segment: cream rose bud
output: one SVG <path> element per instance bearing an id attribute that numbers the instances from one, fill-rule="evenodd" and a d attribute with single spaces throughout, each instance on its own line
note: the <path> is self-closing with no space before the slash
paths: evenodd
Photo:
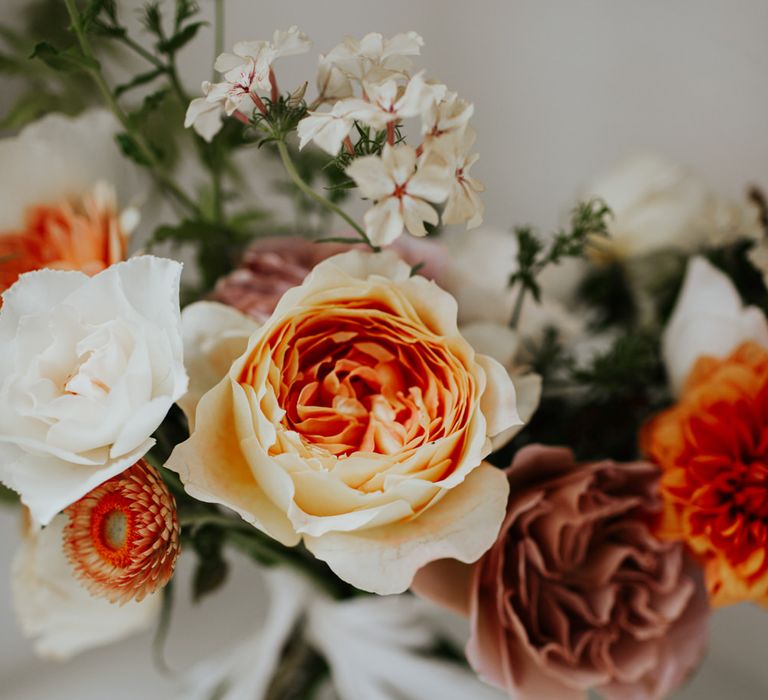
<path id="1" fill-rule="evenodd" d="M 505 511 L 508 488 L 502 472 L 481 462 L 491 449 L 491 437 L 519 423 L 514 387 L 505 369 L 495 360 L 476 353 L 458 331 L 456 300 L 437 285 L 411 273 L 411 268 L 391 252 L 374 254 L 352 251 L 321 262 L 299 286 L 286 291 L 270 319 L 251 335 L 246 351 L 234 361 L 227 375 L 198 401 L 191 438 L 177 447 L 166 465 L 179 473 L 187 491 L 196 498 L 230 507 L 260 529 L 289 547 L 303 540 L 308 549 L 330 566 L 339 577 L 362 589 L 382 594 L 401 592 L 409 586 L 415 572 L 428 561 L 447 557 L 473 562 L 492 544 Z M 212 304 L 204 313 L 216 312 Z"/>
<path id="2" fill-rule="evenodd" d="M 58 512 L 136 462 L 155 443 L 151 437 L 172 404 L 186 392 L 187 377 L 183 364 L 179 304 L 180 263 L 151 256 L 142 256 L 112 266 L 92 278 L 80 272 L 45 270 L 25 274 L 4 294 L 0 316 L 0 470 L 0 481 L 18 492 L 37 522 L 47 525 Z"/>

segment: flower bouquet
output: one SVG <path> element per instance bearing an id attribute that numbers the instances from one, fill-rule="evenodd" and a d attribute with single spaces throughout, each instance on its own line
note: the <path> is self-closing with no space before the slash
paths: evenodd
<path id="1" fill-rule="evenodd" d="M 223 2 L 216 0 L 214 73 L 192 94 L 180 79 L 176 62 L 204 26 L 194 2 L 148 3 L 136 30 L 113 0 L 65 1 L 42 9 L 65 14 L 34 47 L 31 64 L 22 54 L 27 35 L 9 35 L 9 64 L 33 86 L 4 119 L 19 134 L 0 142 L 0 160 L 17 164 L 15 186 L 2 192 L 0 248 L 0 476 L 4 500 L 19 507 L 24 539 L 11 571 L 18 620 L 40 654 L 63 659 L 154 624 L 160 665 L 175 598 L 225 592 L 230 558 L 243 554 L 263 573 L 265 618 L 252 633 L 215 657 L 177 672 L 180 699 L 340 698 L 344 700 L 451 698 L 579 699 L 593 691 L 610 700 L 665 698 L 685 683 L 704 656 L 710 607 L 768 599 L 768 207 L 756 188 L 743 202 L 725 201 L 687 170 L 653 156 L 631 160 L 592 185 L 561 228 L 547 236 L 526 225 L 505 231 L 483 228 L 482 184 L 473 176 L 473 105 L 416 66 L 424 42 L 416 32 L 345 39 L 312 61 L 312 81 L 284 85 L 279 65 L 311 50 L 309 38 L 296 27 L 226 47 L 222 33 Z M 254 205 L 254 169 L 283 176 L 276 189 L 290 200 L 291 220 Z M 190 591 L 173 584 L 180 551 L 194 563 Z"/>

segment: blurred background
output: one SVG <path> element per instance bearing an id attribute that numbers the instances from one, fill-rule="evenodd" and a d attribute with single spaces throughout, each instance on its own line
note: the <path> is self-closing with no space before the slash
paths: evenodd
<path id="1" fill-rule="evenodd" d="M 388 35 L 414 29 L 426 39 L 421 66 L 475 104 L 480 160 L 473 173 L 486 184 L 486 223 L 503 227 L 530 222 L 546 230 L 556 225 L 586 185 L 621 159 L 637 153 L 657 152 L 691 167 L 722 194 L 738 198 L 749 182 L 768 186 L 768 40 L 768 3 L 763 0 L 486 0 L 468 2 L 437 0 L 300 0 L 284 1 L 226 0 L 226 46 L 238 40 L 271 36 L 273 29 L 297 24 L 312 38 L 318 51 L 327 51 L 346 34 L 360 36 L 372 30 Z M 66 666 L 37 661 L 15 625 L 8 582 L 10 563 L 19 538 L 17 513 L 1 511 L 0 524 L 0 699 L 8 700 L 168 698 L 174 685 L 151 666 L 148 635 L 86 654 Z M 768 695 L 768 611 L 744 605 L 715 614 L 710 656 L 681 698 L 692 700 L 764 700 Z M 197 610 L 182 604 L 171 634 L 169 654 L 173 665 L 184 667 L 259 623 L 261 586 L 248 565 L 236 566 L 231 583 Z M 192 94 L 210 73 L 213 54 L 211 33 L 204 30 L 179 58 L 182 77 Z M 315 72 L 312 56 L 286 60 L 278 72 L 284 89 L 297 85 Z M 0 115 L 26 87 L 0 73 Z M 2 0 L 4 24 L 23 22 L 24 0 Z M 255 197 L 269 207 L 273 195 L 267 185 L 255 187 Z M 117 0 L 127 18 L 142 4 L 139 0 Z M 212 1 L 199 0 L 205 16 L 212 16 Z"/>

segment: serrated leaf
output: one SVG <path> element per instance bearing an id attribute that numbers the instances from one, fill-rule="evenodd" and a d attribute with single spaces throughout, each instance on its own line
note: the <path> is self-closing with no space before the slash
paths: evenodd
<path id="1" fill-rule="evenodd" d="M 104 11 L 113 22 L 116 22 L 116 9 L 114 0 L 91 0 L 81 13 L 81 25 L 84 30 L 89 31 L 92 27 L 98 16 Z"/>
<path id="2" fill-rule="evenodd" d="M 157 49 L 162 53 L 171 54 L 176 52 L 192 40 L 196 35 L 200 28 L 208 23 L 203 21 L 199 21 L 188 25 L 171 37 L 157 44 Z"/>
<path id="3" fill-rule="evenodd" d="M 96 60 L 85 56 L 77 49 L 72 47 L 64 51 L 60 51 L 47 42 L 40 42 L 35 46 L 30 58 L 37 58 L 53 69 L 68 72 L 85 72 L 98 70 L 100 66 Z"/>
<path id="4" fill-rule="evenodd" d="M 157 68 L 150 71 L 136 75 L 134 78 L 127 82 L 117 86 L 115 90 L 115 96 L 119 96 L 130 90 L 150 82 L 154 80 L 165 73 L 165 68 Z"/>

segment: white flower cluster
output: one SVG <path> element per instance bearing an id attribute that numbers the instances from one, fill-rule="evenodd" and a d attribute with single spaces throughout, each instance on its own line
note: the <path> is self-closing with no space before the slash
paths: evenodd
<path id="1" fill-rule="evenodd" d="M 300 148 L 312 142 L 332 155 L 337 155 L 344 146 L 352 155 L 356 151 L 349 136 L 356 124 L 387 133 L 387 142 L 381 155 L 366 155 L 353 159 L 346 172 L 374 204 L 365 215 L 366 233 L 375 246 L 392 243 L 405 229 L 414 236 L 426 235 L 424 221 L 435 226 L 440 219 L 432 204 L 446 202 L 441 221 L 446 224 L 465 223 L 471 228 L 482 223 L 483 207 L 479 194 L 485 188 L 468 173 L 478 156 L 469 153 L 476 136 L 469 123 L 474 107 L 441 84 L 425 79 L 422 71 L 411 76 L 411 56 L 419 55 L 424 40 L 413 31 L 386 39 L 374 32 L 358 40 L 348 38 L 320 59 L 318 75 L 319 104 L 331 104 L 328 110 L 310 112 L 298 125 Z M 398 131 L 403 122 L 410 118 L 420 118 L 423 143 L 417 148 L 402 143 Z"/>
<path id="2" fill-rule="evenodd" d="M 272 41 L 259 40 L 235 43 L 232 53 L 224 53 L 218 56 L 214 65 L 215 70 L 221 73 L 223 80 L 214 84 L 205 80 L 202 85 L 203 97 L 192 100 L 186 113 L 185 127 L 191 127 L 209 142 L 222 127 L 224 115 L 231 116 L 235 114 L 249 102 L 257 104 L 258 90 L 271 91 L 275 86 L 271 67 L 276 58 L 304 53 L 309 50 L 311 43 L 306 35 L 293 26 L 286 31 L 275 30 Z"/>
<path id="3" fill-rule="evenodd" d="M 365 231 L 373 245 L 388 245 L 405 230 L 416 236 L 426 235 L 425 222 L 435 226 L 441 219 L 433 204 L 443 204 L 442 224 L 466 223 L 469 229 L 481 224 L 484 207 L 479 195 L 485 187 L 469 173 L 479 155 L 471 153 L 476 134 L 468 124 L 475 108 L 440 83 L 425 79 L 423 71 L 411 75 L 412 56 L 419 55 L 424 40 L 413 31 L 387 39 L 375 32 L 359 40 L 349 37 L 320 59 L 317 80 L 318 96 L 306 117 L 299 122 L 297 130 L 301 149 L 311 142 L 335 157 L 344 147 L 354 158 L 346 170 L 365 196 L 375 202 L 365 216 Z M 269 91 L 273 102 L 278 96 L 272 65 L 275 58 L 307 52 L 310 41 L 295 25 L 286 31 L 276 31 L 271 41 L 238 42 L 231 53 L 220 54 L 214 66 L 224 79 L 217 83 L 203 82 L 203 97 L 191 101 L 185 121 L 209 142 L 221 128 L 225 114 L 247 121 L 255 108 L 266 114 L 259 91 Z M 379 135 L 386 132 L 386 142 L 381 153 L 366 155 L 366 149 L 356 149 L 350 136 L 356 125 Z M 416 148 L 405 144 L 401 130 L 406 119 L 419 119 L 422 143 Z"/>

